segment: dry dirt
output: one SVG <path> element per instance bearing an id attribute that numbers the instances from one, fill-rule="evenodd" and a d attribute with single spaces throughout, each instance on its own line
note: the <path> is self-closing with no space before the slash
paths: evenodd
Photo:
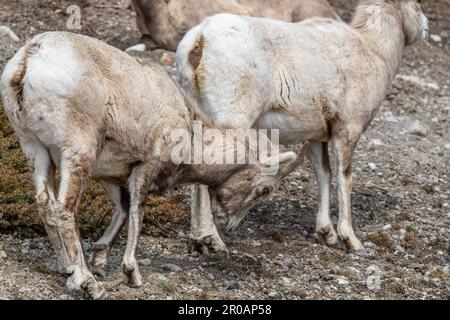
<path id="1" fill-rule="evenodd" d="M 430 21 L 431 34 L 441 36 L 441 41 L 430 40 L 407 48 L 402 66 L 391 91 L 379 113 L 359 143 L 354 161 L 353 220 L 357 235 L 365 244 L 369 255 L 363 257 L 347 253 L 340 248 L 328 248 L 317 243 L 314 234 L 314 221 L 318 198 L 314 176 L 310 165 L 300 168 L 284 181 L 279 191 L 271 200 L 258 205 L 234 234 L 223 236 L 231 251 L 230 258 L 202 257 L 189 253 L 189 195 L 186 188 L 171 191 L 166 198 L 154 197 L 149 199 L 143 233 L 138 254 L 144 279 L 143 288 L 133 289 L 121 284 L 120 261 L 126 244 L 124 232 L 112 251 L 107 278 L 103 280 L 111 299 L 231 299 L 242 298 L 271 299 L 448 299 L 450 286 L 449 252 L 450 248 L 450 191 L 449 187 L 450 155 L 450 0 L 425 0 L 424 10 Z M 54 272 L 54 256 L 37 215 L 30 175 L 13 131 L 0 107 L 0 299 L 80 299 L 82 295 L 65 290 L 65 277 Z M 98 38 L 122 49 L 138 43 L 139 37 L 133 14 L 126 1 L 87 0 L 71 1 L 0 0 L 0 25 L 8 25 L 20 38 L 19 43 L 0 38 L 0 72 L 19 47 L 35 35 L 48 30 L 66 30 L 66 8 L 73 3 L 81 6 L 82 28 L 78 32 Z M 80 219 L 82 234 L 87 246 L 98 238 L 110 218 L 111 207 L 102 190 L 93 181 L 81 208 Z M 173 53 L 157 50 L 135 55 L 143 64 L 153 60 L 161 63 L 174 75 Z M 345 19 L 350 17 L 355 1 L 331 0 Z M 181 268 L 175 272 L 163 268 L 169 262 Z M 333 196 L 333 213 L 336 213 L 336 198 Z"/>

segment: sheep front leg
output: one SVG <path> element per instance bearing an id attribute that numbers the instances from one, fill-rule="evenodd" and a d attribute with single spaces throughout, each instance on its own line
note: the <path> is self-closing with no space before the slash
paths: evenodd
<path id="1" fill-rule="evenodd" d="M 210 197 L 208 189 L 208 186 L 202 185 L 193 185 L 191 191 L 191 232 L 190 236 L 193 243 L 194 249 L 203 254 L 206 255 L 210 253 L 228 254 L 228 249 L 221 239 L 216 227 L 211 209 Z"/>
<path id="2" fill-rule="evenodd" d="M 95 274 L 102 277 L 106 277 L 106 271 L 107 259 L 110 253 L 114 241 L 125 223 L 128 216 L 129 206 L 129 195 L 128 190 L 111 184 L 104 181 L 100 181 L 103 187 L 109 196 L 114 206 L 114 213 L 110 224 L 103 235 L 93 246 L 89 258 L 89 264 Z"/>
<path id="3" fill-rule="evenodd" d="M 139 271 L 138 265 L 136 257 L 136 253 L 142 225 L 144 212 L 143 208 L 148 192 L 150 185 L 158 173 L 159 164 L 155 163 L 150 163 L 145 165 L 140 165 L 134 168 L 129 178 L 129 190 L 130 200 L 128 224 L 128 237 L 127 244 L 122 264 L 123 272 L 123 278 L 125 283 L 133 287 L 140 287 L 142 284 L 142 277 Z"/>
<path id="4" fill-rule="evenodd" d="M 330 217 L 330 196 L 331 174 L 331 169 L 329 160 L 328 145 L 327 143 L 314 142 L 310 142 L 307 155 L 313 166 L 317 180 L 320 193 L 320 201 L 316 224 L 316 233 L 320 242 L 331 246 L 336 245 L 338 238 L 334 227 Z"/>
<path id="5" fill-rule="evenodd" d="M 364 252 L 364 248 L 362 244 L 355 235 L 352 225 L 351 198 L 352 180 L 352 157 L 359 135 L 353 136 L 346 131 L 333 137 L 333 145 L 337 163 L 337 172 L 339 212 L 338 231 L 339 238 L 343 241 L 349 251 Z"/>
<path id="6" fill-rule="evenodd" d="M 65 249 L 70 259 L 70 264 L 68 271 L 71 275 L 66 282 L 69 289 L 76 290 L 80 289 L 91 298 L 98 299 L 104 297 L 105 293 L 103 289 L 96 281 L 90 271 L 85 260 L 84 254 L 77 224 L 76 214 L 83 194 L 87 185 L 89 177 L 89 172 L 93 162 L 92 157 L 75 154 L 70 157 L 64 155 L 61 161 L 61 180 L 58 198 L 58 225 Z"/>

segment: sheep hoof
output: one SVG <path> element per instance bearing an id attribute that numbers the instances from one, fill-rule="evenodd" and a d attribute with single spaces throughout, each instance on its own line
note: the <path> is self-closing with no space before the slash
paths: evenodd
<path id="1" fill-rule="evenodd" d="M 94 274 L 104 278 L 106 277 L 106 270 L 108 251 L 107 247 L 104 246 L 94 245 L 90 253 L 88 262 Z"/>
<path id="2" fill-rule="evenodd" d="M 142 277 L 136 265 L 130 268 L 130 266 L 124 265 L 123 266 L 123 283 L 133 288 L 138 288 L 142 286 Z"/>
<path id="3" fill-rule="evenodd" d="M 333 226 L 327 225 L 329 226 L 322 227 L 317 229 L 316 232 L 318 240 L 321 244 L 324 244 L 332 247 L 337 245 L 338 243 L 338 236 Z"/>
<path id="4" fill-rule="evenodd" d="M 126 273 L 128 272 L 123 272 L 123 280 L 124 284 L 125 284 L 132 288 L 138 288 L 142 286 L 142 277 L 140 274 L 136 274 L 136 272 Z"/>
<path id="5" fill-rule="evenodd" d="M 101 285 L 94 280 L 92 279 L 88 279 L 88 280 L 84 282 L 81 286 L 81 288 L 85 296 L 90 299 L 97 300 L 101 300 L 106 299 L 108 295 L 107 293 Z"/>
<path id="6" fill-rule="evenodd" d="M 105 266 L 101 265 L 96 265 L 98 266 L 94 266 L 92 269 L 93 274 L 103 279 L 105 279 L 107 274 L 106 271 Z"/>
<path id="7" fill-rule="evenodd" d="M 347 239 L 342 239 L 348 251 L 357 254 L 364 255 L 365 251 L 366 252 L 364 247 L 360 241 L 356 238 L 345 238 Z"/>
<path id="8" fill-rule="evenodd" d="M 206 256 L 212 254 L 219 256 L 227 257 L 229 254 L 229 250 L 220 238 L 212 235 L 199 239 L 192 239 L 192 246 L 191 251 L 195 251 L 201 254 Z"/>
<path id="9" fill-rule="evenodd" d="M 106 293 L 101 284 L 98 283 L 90 272 L 86 269 L 77 265 L 70 266 L 68 272 L 72 274 L 67 280 L 67 287 L 72 290 L 81 290 L 86 298 L 95 300 L 102 299 L 106 297 Z"/>

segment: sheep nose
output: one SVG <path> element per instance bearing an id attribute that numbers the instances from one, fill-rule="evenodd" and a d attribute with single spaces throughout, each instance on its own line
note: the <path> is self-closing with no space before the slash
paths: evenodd
<path id="1" fill-rule="evenodd" d="M 423 33 L 422 34 L 422 40 L 424 40 L 428 39 L 429 35 L 429 29 L 424 29 Z"/>
<path id="2" fill-rule="evenodd" d="M 429 27 L 428 18 L 424 15 L 422 13 L 422 24 L 423 28 L 422 35 L 422 40 L 426 40 L 428 38 L 429 34 Z"/>

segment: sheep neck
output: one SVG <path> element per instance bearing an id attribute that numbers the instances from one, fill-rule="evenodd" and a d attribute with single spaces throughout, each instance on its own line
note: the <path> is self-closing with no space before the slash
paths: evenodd
<path id="1" fill-rule="evenodd" d="M 190 146 L 186 146 L 184 150 L 190 150 L 189 154 L 190 162 L 185 162 L 181 165 L 177 166 L 176 183 L 185 184 L 199 183 L 211 186 L 218 185 L 229 178 L 233 174 L 243 170 L 250 165 L 244 164 L 226 164 L 214 163 L 214 159 L 209 159 L 204 156 L 208 155 L 217 154 L 223 154 L 226 147 L 223 140 L 209 137 L 204 131 L 213 129 L 218 131 L 216 133 L 226 134 L 224 129 L 212 127 L 210 123 L 206 123 L 202 121 L 191 121 L 189 135 L 188 139 L 182 141 L 185 143 L 190 143 Z"/>
<path id="2" fill-rule="evenodd" d="M 391 82 L 400 66 L 402 56 L 405 45 L 405 40 L 400 13 L 394 10 L 390 7 L 370 6 L 363 5 L 358 8 L 354 18 L 351 24 L 353 28 L 360 32 L 360 33 L 370 46 L 372 51 L 376 53 L 387 66 L 387 74 Z"/>

